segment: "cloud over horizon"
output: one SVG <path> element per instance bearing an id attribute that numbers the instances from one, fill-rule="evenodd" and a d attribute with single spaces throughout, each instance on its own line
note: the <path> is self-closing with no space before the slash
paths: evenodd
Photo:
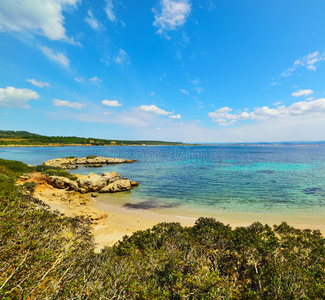
<path id="1" fill-rule="evenodd" d="M 307 116 L 312 117 L 321 115 L 325 117 L 325 97 L 320 99 L 311 101 L 303 101 L 294 103 L 287 107 L 283 105 L 272 108 L 267 107 L 267 106 L 255 108 L 253 112 L 246 111 L 239 113 L 230 113 L 234 110 L 232 108 L 226 107 L 221 108 L 209 113 L 208 116 L 214 121 L 218 123 L 219 125 L 224 126 L 234 125 L 238 120 L 251 120 L 262 121 L 267 120 L 273 118 L 280 118 L 300 116 Z"/>

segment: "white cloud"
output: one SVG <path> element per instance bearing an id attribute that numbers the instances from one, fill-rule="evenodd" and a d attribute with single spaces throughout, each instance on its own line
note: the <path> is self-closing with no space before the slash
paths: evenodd
<path id="1" fill-rule="evenodd" d="M 179 28 L 183 26 L 186 22 L 191 12 L 191 5 L 190 0 L 160 0 L 160 10 L 158 13 L 154 8 L 153 11 L 155 14 L 155 20 L 153 23 L 154 26 L 158 28 L 157 33 L 160 34 L 164 34 L 168 31 L 174 30 Z"/>
<path id="2" fill-rule="evenodd" d="M 172 114 L 172 112 L 168 112 L 164 110 L 159 108 L 155 105 L 147 106 L 149 105 L 142 105 L 138 108 L 142 111 L 148 113 L 160 115 L 168 115 Z"/>
<path id="3" fill-rule="evenodd" d="M 309 97 L 305 99 L 308 101 L 311 101 L 315 99 L 313 97 Z"/>
<path id="4" fill-rule="evenodd" d="M 34 34 L 40 34 L 45 36 L 51 40 L 69 40 L 66 34 L 66 30 L 64 27 L 64 18 L 62 11 L 68 6 L 73 6 L 75 7 L 79 0 L 30 0 L 26 1 L 16 0 L 0 0 L 0 31 L 13 31 L 17 32 L 28 31 Z"/>
<path id="5" fill-rule="evenodd" d="M 69 65 L 69 59 L 62 53 L 53 51 L 53 50 L 45 46 L 44 46 L 42 47 L 41 48 L 42 52 L 50 59 L 61 64 L 66 67 L 70 66 Z"/>
<path id="6" fill-rule="evenodd" d="M 260 107 L 255 108 L 254 111 L 250 112 L 246 111 L 241 113 L 230 113 L 234 110 L 228 107 L 224 107 L 208 114 L 209 117 L 222 126 L 226 126 L 235 124 L 239 120 L 251 120 L 262 121 L 274 118 L 283 118 L 301 116 L 307 116 L 311 118 L 319 116 L 325 116 L 325 97 L 320 99 L 311 101 L 303 101 L 294 103 L 287 107 L 283 105 L 279 106 L 273 109 L 266 106 L 260 108 Z"/>
<path id="7" fill-rule="evenodd" d="M 297 91 L 293 93 L 292 92 L 292 96 L 297 97 L 303 96 L 307 96 L 311 95 L 314 91 L 310 89 L 301 90 L 301 89 Z"/>
<path id="8" fill-rule="evenodd" d="M 289 68 L 280 75 L 280 77 L 287 77 L 291 75 L 293 71 L 300 67 L 305 67 L 307 70 L 314 71 L 317 69 L 317 64 L 322 61 L 325 61 L 325 52 L 321 53 L 317 51 L 316 51 L 301 58 L 295 61 L 292 67 Z"/>
<path id="9" fill-rule="evenodd" d="M 200 87 L 200 80 L 197 78 L 195 78 L 195 79 L 191 81 L 192 85 L 194 86 L 193 89 L 199 94 L 200 94 L 204 92 L 203 88 Z"/>
<path id="10" fill-rule="evenodd" d="M 44 87 L 50 87 L 50 84 L 45 82 L 37 81 L 34 79 L 27 79 L 26 81 L 34 85 L 35 86 L 43 88 Z"/>
<path id="11" fill-rule="evenodd" d="M 117 19 L 114 12 L 114 7 L 113 0 L 106 0 L 106 5 L 104 9 L 108 18 L 111 22 L 115 22 Z"/>
<path id="12" fill-rule="evenodd" d="M 38 100 L 40 97 L 36 92 L 29 89 L 17 89 L 13 87 L 8 86 L 8 87 L 4 89 L 0 88 L 0 107 L 11 108 L 17 107 L 20 108 L 27 108 L 29 107 L 27 103 L 28 101 L 33 100 Z"/>
<path id="13" fill-rule="evenodd" d="M 173 119 L 181 119 L 181 115 L 179 114 L 175 115 L 168 116 L 168 118 Z"/>
<path id="14" fill-rule="evenodd" d="M 96 76 L 95 76 L 91 78 L 90 77 L 89 81 L 94 84 L 99 84 L 102 80 Z"/>
<path id="15" fill-rule="evenodd" d="M 98 30 L 102 29 L 102 25 L 94 16 L 91 10 L 88 10 L 87 16 L 86 16 L 85 20 L 89 25 L 92 29 L 97 30 Z"/>
<path id="16" fill-rule="evenodd" d="M 80 77 L 78 78 L 74 78 L 74 81 L 80 82 L 84 82 L 86 80 L 84 78 Z"/>
<path id="17" fill-rule="evenodd" d="M 150 95 L 153 96 L 156 94 L 153 92 L 151 92 Z"/>
<path id="18" fill-rule="evenodd" d="M 88 105 L 77 102 L 72 102 L 65 100 L 54 99 L 53 101 L 53 105 L 55 106 L 62 107 L 67 107 L 75 109 L 82 109 Z"/>
<path id="19" fill-rule="evenodd" d="M 272 104 L 275 106 L 277 106 L 282 104 L 282 102 L 278 101 L 280 102 L 276 102 Z"/>
<path id="20" fill-rule="evenodd" d="M 103 100 L 101 103 L 104 105 L 114 107 L 118 107 L 123 105 L 116 100 Z"/>
<path id="21" fill-rule="evenodd" d="M 119 64 L 124 65 L 129 65 L 131 63 L 130 60 L 129 56 L 125 50 L 121 49 L 120 49 L 118 53 L 119 54 L 115 56 L 114 61 Z"/>
<path id="22" fill-rule="evenodd" d="M 189 95 L 189 92 L 188 91 L 184 89 L 180 89 L 179 91 L 184 94 L 187 95 Z"/>

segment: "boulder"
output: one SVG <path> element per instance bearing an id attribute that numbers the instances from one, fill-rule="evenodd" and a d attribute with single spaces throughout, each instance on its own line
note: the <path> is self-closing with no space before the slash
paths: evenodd
<path id="1" fill-rule="evenodd" d="M 101 189 L 108 184 L 108 180 L 105 176 L 101 176 L 97 174 L 96 174 L 91 173 L 87 175 L 77 179 L 77 183 L 79 187 L 79 188 L 83 188 L 90 192 L 90 191 L 93 192 L 97 191 Z"/>
<path id="2" fill-rule="evenodd" d="M 73 190 L 78 190 L 78 186 L 77 183 L 65 177 L 57 176 L 50 176 L 49 178 L 50 182 L 49 183 L 54 187 L 61 189 L 65 189 L 67 188 Z"/>
<path id="3" fill-rule="evenodd" d="M 111 193 L 124 191 L 129 190 L 132 188 L 131 181 L 127 180 L 118 180 L 104 187 L 99 191 L 102 193 Z"/>
<path id="4" fill-rule="evenodd" d="M 107 178 L 108 183 L 112 183 L 120 179 L 120 175 L 118 173 L 114 172 L 105 172 L 100 175 L 106 178 Z"/>

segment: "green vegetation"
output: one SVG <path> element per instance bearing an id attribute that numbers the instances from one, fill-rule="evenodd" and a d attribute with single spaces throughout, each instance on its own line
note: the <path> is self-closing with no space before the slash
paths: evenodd
<path id="1" fill-rule="evenodd" d="M 6 146 L 9 145 L 54 145 L 58 146 L 71 145 L 89 145 L 98 146 L 111 145 L 112 142 L 118 145 L 179 145 L 182 143 L 177 143 L 158 141 L 131 141 L 119 140 L 99 139 L 91 138 L 69 137 L 55 136 L 49 137 L 23 131 L 8 131 L 0 130 L 0 145 Z"/>
<path id="2" fill-rule="evenodd" d="M 85 158 L 90 159 L 94 159 L 98 156 L 90 155 L 92 156 L 88 156 Z"/>
<path id="3" fill-rule="evenodd" d="M 94 244 L 88 220 L 80 218 L 70 218 L 49 211 L 47 206 L 32 196 L 28 186 L 16 187 L 15 182 L 16 178 L 26 171 L 27 165 L 1 160 L 0 165 L 0 299 L 7 299 L 252 299 L 324 299 L 325 291 L 325 240 L 319 231 L 303 230 L 296 229 L 284 223 L 273 227 L 255 223 L 248 227 L 231 228 L 210 218 L 200 218 L 193 227 L 183 227 L 176 223 L 162 223 L 148 230 L 137 232 L 112 247 L 107 247 L 99 253 L 94 253 Z"/>
<path id="4" fill-rule="evenodd" d="M 22 175 L 25 173 L 38 172 L 42 172 L 42 174 L 45 174 L 49 176 L 58 176 L 65 177 L 71 180 L 76 180 L 77 178 L 76 176 L 62 169 L 44 165 L 32 166 L 27 165 L 19 161 L 16 161 L 0 159 L 0 175 L 2 171 L 3 173 L 1 174 L 14 175 L 18 175 L 16 176 Z"/>

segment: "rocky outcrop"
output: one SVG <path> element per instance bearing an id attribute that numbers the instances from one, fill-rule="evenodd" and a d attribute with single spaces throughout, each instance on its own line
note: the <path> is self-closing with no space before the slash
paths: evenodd
<path id="1" fill-rule="evenodd" d="M 99 157 L 71 157 L 67 158 L 58 158 L 51 160 L 49 160 L 43 163 L 46 166 L 56 167 L 64 169 L 67 169 L 74 168 L 79 165 L 84 165 L 90 167 L 99 167 L 104 165 L 105 164 L 110 164 L 131 163 L 135 161 L 135 160 L 117 158 Z"/>
<path id="2" fill-rule="evenodd" d="M 82 193 L 94 192 L 105 193 L 112 193 L 130 190 L 132 187 L 140 185 L 138 182 L 131 181 L 126 178 L 120 179 L 120 175 L 115 172 L 105 172 L 100 175 L 92 173 L 85 175 L 78 175 L 78 178 L 75 182 L 67 178 L 58 176 L 49 176 L 49 184 L 56 188 L 76 191 Z"/>

